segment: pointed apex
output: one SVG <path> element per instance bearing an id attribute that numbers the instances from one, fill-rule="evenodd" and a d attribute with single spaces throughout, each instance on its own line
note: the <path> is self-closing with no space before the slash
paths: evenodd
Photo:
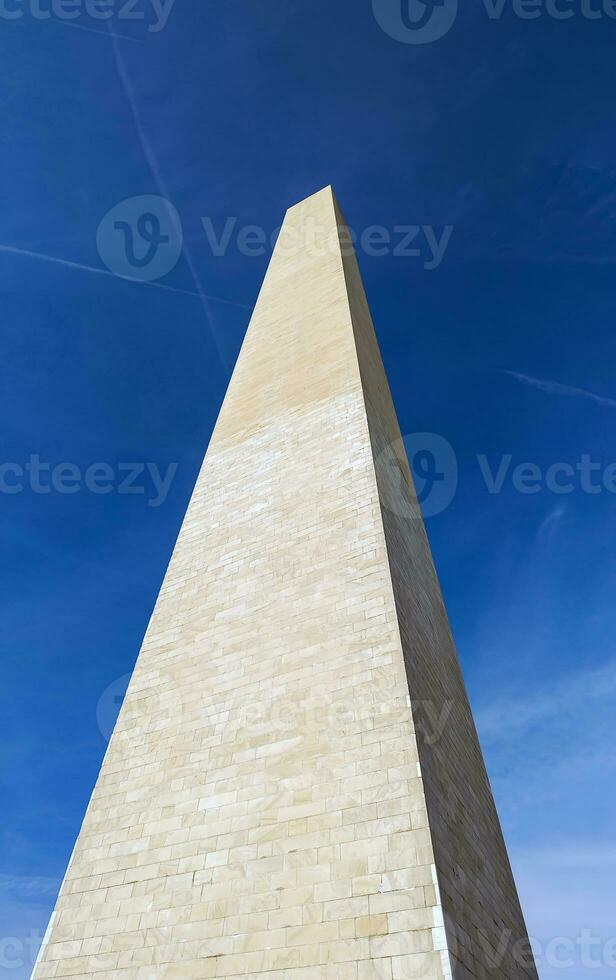
<path id="1" fill-rule="evenodd" d="M 336 203 L 336 197 L 332 185 L 328 184 L 322 188 L 291 206 L 289 207 L 288 211 L 291 211 L 297 208 L 319 203 L 323 199 L 332 200 Z"/>
<path id="2" fill-rule="evenodd" d="M 326 254 L 342 256 L 342 245 L 350 241 L 349 234 L 332 186 L 328 185 L 293 205 L 287 210 L 277 243 L 275 259 L 283 253 L 289 256 L 289 248 L 296 255 L 302 252 L 307 258 L 318 259 Z M 346 254 L 352 254 L 352 248 L 348 249 Z"/>

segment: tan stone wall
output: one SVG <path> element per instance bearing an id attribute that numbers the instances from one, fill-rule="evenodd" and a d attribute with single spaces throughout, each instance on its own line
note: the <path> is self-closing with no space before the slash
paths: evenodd
<path id="1" fill-rule="evenodd" d="M 355 258 L 345 254 L 344 264 L 357 346 L 398 617 L 417 736 L 417 742 L 451 963 L 456 980 L 495 978 L 502 980 L 534 980 L 537 976 L 527 939 L 526 929 L 445 610 L 396 417 Z M 343 227 L 343 218 L 337 208 L 338 222 Z"/>
<path id="2" fill-rule="evenodd" d="M 210 444 L 58 901 L 34 977 L 131 980 L 252 976 L 261 980 L 442 980 L 451 975 L 426 802 L 434 799 L 447 773 L 426 791 L 420 772 L 396 602 L 376 476 L 364 392 L 353 328 L 331 192 L 327 189 L 289 211 Z M 426 759 L 430 779 L 439 766 Z"/>

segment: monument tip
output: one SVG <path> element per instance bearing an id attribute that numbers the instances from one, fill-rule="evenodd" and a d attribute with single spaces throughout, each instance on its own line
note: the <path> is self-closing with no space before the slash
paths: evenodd
<path id="1" fill-rule="evenodd" d="M 332 184 L 328 184 L 292 205 L 289 210 L 306 204 L 324 195 L 329 195 L 337 204 L 337 201 Z"/>

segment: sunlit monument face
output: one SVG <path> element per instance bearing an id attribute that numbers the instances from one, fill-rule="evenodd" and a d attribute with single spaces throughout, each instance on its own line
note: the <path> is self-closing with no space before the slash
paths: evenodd
<path id="1" fill-rule="evenodd" d="M 289 211 L 258 301 L 79 836 L 34 975 L 38 979 L 68 977 L 131 980 L 253 977 L 262 980 L 467 980 L 536 978 L 523 921 L 360 278 L 332 192 L 327 188 Z"/>

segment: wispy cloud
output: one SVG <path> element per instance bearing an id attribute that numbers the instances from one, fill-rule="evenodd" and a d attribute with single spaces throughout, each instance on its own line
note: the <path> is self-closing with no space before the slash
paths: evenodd
<path id="1" fill-rule="evenodd" d="M 616 841 L 606 841 L 571 839 L 557 840 L 558 845 L 547 848 L 542 848 L 538 855 L 533 848 L 527 852 L 521 851 L 520 856 L 535 860 L 539 857 L 541 862 L 546 868 L 563 869 L 578 869 L 582 866 L 589 871 L 596 869 L 616 868 Z"/>
<path id="2" fill-rule="evenodd" d="M 60 881 L 54 878 L 37 876 L 27 876 L 0 874 L 0 900 L 9 897 L 18 901 L 29 902 L 35 900 L 45 901 L 50 898 L 54 899 L 59 889 Z"/>
<path id="3" fill-rule="evenodd" d="M 504 373 L 522 383 L 546 392 L 552 394 L 586 398 L 600 405 L 616 408 L 616 399 L 607 398 L 577 387 L 566 385 L 550 380 L 541 379 L 518 372 L 505 369 Z"/>
<path id="4" fill-rule="evenodd" d="M 610 840 L 589 840 L 583 837 L 567 836 L 553 839 L 544 847 L 540 841 L 526 848 L 511 850 L 511 860 L 528 927 L 535 949 L 538 969 L 542 980 L 577 980 L 581 977 L 593 976 L 600 980 L 614 977 L 614 967 L 608 963 L 609 942 L 614 935 L 613 909 L 614 905 L 614 871 L 616 867 L 616 849 Z M 580 941 L 585 936 L 598 937 L 587 954 L 592 956 L 592 965 L 583 959 Z M 558 938 L 569 940 L 568 949 L 554 945 Z"/>
<path id="5" fill-rule="evenodd" d="M 614 708 L 616 704 L 616 659 L 612 658 L 599 668 L 569 671 L 563 680 L 545 681 L 530 694 L 495 699 L 475 714 L 496 799 L 503 820 L 513 868 L 541 980 L 574 980 L 591 975 L 599 980 L 615 976 L 606 960 L 607 944 L 614 935 L 614 873 L 616 866 L 616 841 L 609 827 L 609 814 L 614 805 L 614 775 L 616 771 Z M 592 965 L 584 959 L 580 941 L 587 935 L 595 937 Z M 558 946 L 559 939 L 566 940 L 566 949 Z M 532 675 L 527 678 L 527 691 L 532 681 Z"/>
<path id="6" fill-rule="evenodd" d="M 543 688 L 526 697 L 497 700 L 477 712 L 476 720 L 479 733 L 487 739 L 508 738 L 513 733 L 547 721 L 557 716 L 573 713 L 579 716 L 582 703 L 587 711 L 590 703 L 608 700 L 616 696 L 616 659 L 595 670 L 579 671 L 571 674 L 550 688 Z"/>
<path id="7" fill-rule="evenodd" d="M 60 885 L 60 879 L 48 877 L 5 874 L 0 874 L 0 975 L 15 980 L 28 980 L 31 976 L 38 952 Z"/>

